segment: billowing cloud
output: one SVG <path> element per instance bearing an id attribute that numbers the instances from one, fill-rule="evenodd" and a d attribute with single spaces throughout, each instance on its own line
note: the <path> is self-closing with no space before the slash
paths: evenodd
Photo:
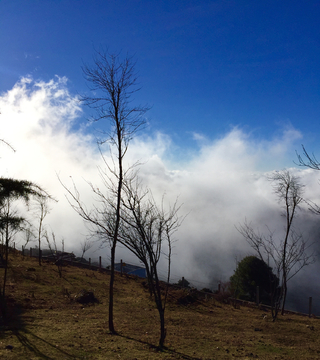
<path id="1" fill-rule="evenodd" d="M 283 219 L 271 185 L 265 176 L 271 172 L 293 164 L 296 141 L 303 135 L 290 125 L 272 139 L 256 139 L 253 134 L 248 134 L 236 127 L 220 138 L 210 140 L 199 134 L 194 135 L 196 144 L 189 159 L 179 163 L 178 159 L 169 153 L 175 150 L 170 136 L 161 133 L 141 134 L 132 141 L 125 161 L 128 166 L 139 160 L 141 164 L 140 175 L 146 185 L 150 187 L 156 199 L 160 199 L 164 192 L 167 203 L 173 203 L 177 197 L 182 204 L 181 215 L 188 215 L 176 236 L 178 240 L 174 245 L 173 277 L 175 281 L 184 276 L 193 284 L 200 287 L 209 286 L 216 287 L 218 280 L 227 281 L 235 266 L 235 259 L 250 253 L 250 249 L 235 227 L 246 218 L 261 229 L 267 225 L 280 231 L 283 227 Z M 64 237 L 67 250 L 79 251 L 79 242 L 86 237 L 87 230 L 79 216 L 72 210 L 65 197 L 65 190 L 59 182 L 57 175 L 68 188 L 75 182 L 83 200 L 89 208 L 94 200 L 87 182 L 99 184 L 98 166 L 105 167 L 89 128 L 82 126 L 83 112 L 77 97 L 69 93 L 66 78 L 56 78 L 47 82 L 34 80 L 27 76 L 21 79 L 13 88 L 0 96 L 0 127 L 1 137 L 15 148 L 16 152 L 12 152 L 7 146 L 1 144 L 1 176 L 35 181 L 60 201 L 52 204 L 52 211 L 46 220 L 59 239 Z M 306 185 L 305 196 L 320 204 L 319 174 L 311 170 L 292 168 Z M 301 212 L 298 223 L 306 236 L 313 240 L 319 233 L 316 219 L 306 210 Z M 119 246 L 117 257 L 137 261 Z M 108 249 L 100 250 L 104 260 L 109 257 Z"/>
<path id="2" fill-rule="evenodd" d="M 89 174 L 96 171 L 95 159 L 99 159 L 92 137 L 81 131 L 72 131 L 76 120 L 82 114 L 78 98 L 69 94 L 66 84 L 67 80 L 63 78 L 57 78 L 48 82 L 39 81 L 37 82 L 28 77 L 20 80 L 12 89 L 1 95 L 0 99 L 1 123 L 1 138 L 10 144 L 16 151 L 14 152 L 2 143 L 1 150 L 1 160 L 2 176 L 31 180 L 44 188 L 59 201 L 56 205 L 52 203 L 53 211 L 48 219 L 53 230 L 61 237 L 70 238 L 73 244 L 79 240 L 79 234 L 75 235 L 73 224 L 81 224 L 80 228 L 83 228 L 81 220 L 75 217 L 73 211 L 68 205 L 64 196 L 63 189 L 58 180 L 57 173 L 65 178 L 71 176 L 80 177 L 88 173 L 88 180 L 92 180 Z"/>

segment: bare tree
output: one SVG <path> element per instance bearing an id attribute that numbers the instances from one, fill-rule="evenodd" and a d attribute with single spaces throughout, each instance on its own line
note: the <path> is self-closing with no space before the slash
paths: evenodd
<path id="1" fill-rule="evenodd" d="M 135 254 L 145 266 L 148 280 L 150 295 L 154 298 L 160 318 L 160 334 L 159 347 L 163 347 L 164 342 L 166 335 L 164 317 L 170 273 L 172 244 L 172 236 L 181 224 L 183 219 L 177 215 L 180 208 L 176 202 L 169 210 L 165 210 L 163 202 L 159 208 L 148 190 L 143 188 L 135 173 L 125 172 L 124 177 L 121 199 L 121 213 L 117 240 Z M 98 237 L 104 243 L 112 243 L 115 229 L 117 223 L 116 218 L 117 199 L 115 188 L 109 185 L 107 174 L 103 172 L 100 172 L 101 177 L 109 191 L 106 192 L 90 184 L 92 191 L 97 197 L 97 201 L 98 205 L 89 210 L 81 200 L 80 195 L 75 185 L 72 190 L 64 186 L 69 195 L 69 203 L 74 209 L 88 224 L 93 225 L 90 229 L 93 235 Z M 161 255 L 167 256 L 168 265 L 167 280 L 167 284 L 164 295 L 162 295 L 162 288 L 158 272 L 158 265 Z"/>
<path id="2" fill-rule="evenodd" d="M 38 221 L 37 236 L 39 253 L 38 254 L 38 260 L 40 267 L 41 265 L 41 243 L 42 239 L 46 237 L 46 233 L 45 229 L 44 222 L 45 217 L 49 214 L 50 210 L 48 203 L 49 199 L 50 198 L 36 198 L 36 204 L 38 215 Z"/>
<path id="3" fill-rule="evenodd" d="M 163 200 L 160 209 L 157 205 L 149 191 L 143 189 L 137 177 L 133 179 L 124 182 L 124 188 L 122 200 L 123 209 L 121 217 L 121 223 L 119 233 L 119 242 L 133 252 L 144 265 L 146 270 L 150 293 L 153 297 L 160 317 L 160 331 L 159 348 L 163 347 L 166 335 L 165 322 L 165 311 L 170 275 L 172 244 L 172 235 L 180 227 L 182 220 L 178 215 L 179 207 L 176 202 L 167 212 L 164 208 Z M 165 254 L 168 262 L 167 278 L 167 282 L 164 294 L 162 296 L 161 285 L 158 272 L 158 265 L 160 257 Z"/>
<path id="4" fill-rule="evenodd" d="M 302 234 L 295 229 L 294 225 L 294 221 L 298 209 L 303 200 L 302 196 L 304 187 L 297 176 L 291 174 L 288 170 L 274 173 L 269 179 L 274 185 L 274 190 L 283 209 L 283 213 L 285 220 L 285 230 L 283 238 L 277 239 L 272 231 L 267 226 L 267 235 L 257 232 L 252 226 L 246 222 L 237 229 L 244 237 L 260 258 L 268 264 L 272 260 L 275 274 L 280 278 L 281 283 L 280 292 L 275 288 L 272 289 L 273 294 L 273 319 L 276 319 L 281 302 L 282 306 L 281 313 L 284 313 L 287 291 L 287 282 L 294 276 L 304 267 L 314 262 L 314 256 L 308 252 L 309 246 Z"/>
<path id="5" fill-rule="evenodd" d="M 47 231 L 44 231 L 44 237 L 46 240 L 49 249 L 51 253 L 51 257 L 54 261 L 54 263 L 57 267 L 57 271 L 59 275 L 60 278 L 62 278 L 63 272 L 64 259 L 66 259 L 64 251 L 64 238 L 61 239 L 61 241 L 62 251 L 59 251 L 58 248 L 54 231 L 51 231 L 51 233 L 52 241 L 50 241 L 49 235 Z"/>
<path id="6" fill-rule="evenodd" d="M 132 95 L 140 89 L 137 86 L 137 76 L 135 70 L 135 64 L 132 58 L 127 56 L 122 61 L 119 55 L 110 54 L 105 51 L 96 51 L 93 66 L 84 65 L 82 69 L 93 95 L 86 96 L 82 97 L 83 103 L 97 111 L 92 121 L 108 121 L 110 131 L 102 131 L 103 139 L 99 142 L 99 146 L 107 142 L 109 143 L 111 154 L 118 160 L 111 165 L 106 164 L 110 173 L 115 180 L 111 181 L 111 186 L 115 187 L 116 198 L 115 217 L 115 223 L 112 229 L 109 228 L 97 217 L 99 213 L 87 211 L 81 202 L 77 190 L 72 196 L 73 200 L 76 200 L 76 209 L 81 216 L 87 221 L 97 226 L 100 230 L 105 229 L 105 236 L 110 240 L 111 250 L 111 268 L 109 292 L 109 329 L 111 333 L 116 334 L 113 318 L 113 308 L 114 296 L 113 296 L 115 253 L 118 237 L 121 214 L 121 200 L 124 172 L 123 160 L 128 148 L 130 141 L 134 135 L 145 123 L 143 116 L 148 109 L 147 107 L 135 106 L 132 103 Z"/>
<path id="7" fill-rule="evenodd" d="M 81 240 L 80 245 L 82 253 L 81 256 L 81 260 L 83 260 L 84 256 L 84 255 L 93 245 L 93 241 L 89 240 L 90 239 L 86 239 L 82 241 Z"/>
<path id="8" fill-rule="evenodd" d="M 33 231 L 33 227 L 31 224 L 24 229 L 23 234 L 24 242 L 23 249 L 25 249 L 27 245 L 31 242 L 36 238 Z"/>

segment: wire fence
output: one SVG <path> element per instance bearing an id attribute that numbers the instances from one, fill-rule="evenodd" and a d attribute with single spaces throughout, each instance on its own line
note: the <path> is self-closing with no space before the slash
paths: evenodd
<path id="1" fill-rule="evenodd" d="M 254 302 L 232 298 L 231 294 L 223 285 L 223 283 L 219 282 L 216 289 L 212 289 L 206 288 L 207 283 L 189 279 L 186 284 L 194 285 L 197 284 L 200 289 L 203 285 L 203 290 L 198 290 L 196 287 L 184 286 L 184 276 L 176 276 L 172 275 L 170 286 L 173 286 L 178 289 L 188 289 L 191 293 L 192 291 L 195 298 L 205 298 L 214 297 L 215 299 L 229 303 L 246 306 L 256 306 L 263 310 L 269 311 L 272 308 L 268 305 L 261 303 L 259 297 L 259 287 L 257 287 L 256 295 L 257 293 L 256 301 Z M 100 256 L 88 259 L 76 257 L 73 253 L 70 253 L 47 249 L 40 250 L 40 255 L 41 259 L 55 262 L 60 261 L 67 265 L 108 273 L 110 273 L 110 266 L 107 266 L 108 258 Z M 304 304 L 303 308 L 308 309 L 305 313 L 297 311 L 289 310 L 284 311 L 287 313 L 297 314 L 311 317 L 315 317 L 314 312 L 317 307 L 313 306 L 320 303 L 319 299 L 315 297 L 307 297 L 302 300 Z M 122 274 L 131 275 L 145 278 L 146 276 L 144 272 L 131 273 L 126 270 L 129 266 L 138 269 L 142 269 L 144 265 L 130 262 L 130 264 L 126 263 L 122 261 L 116 265 L 115 271 Z M 39 257 L 39 248 L 34 248 L 26 249 L 22 247 L 21 255 L 33 257 Z M 12 250 L 21 252 L 15 249 L 15 243 Z M 167 280 L 163 275 L 163 281 Z"/>

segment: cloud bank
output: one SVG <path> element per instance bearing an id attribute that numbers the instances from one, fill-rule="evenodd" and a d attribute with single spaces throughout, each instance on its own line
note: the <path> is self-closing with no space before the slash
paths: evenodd
<path id="1" fill-rule="evenodd" d="M 239 259 L 252 252 L 234 226 L 247 219 L 262 229 L 266 225 L 281 232 L 284 226 L 280 207 L 266 178 L 267 174 L 274 170 L 280 170 L 291 163 L 293 172 L 298 174 L 306 185 L 306 197 L 320 204 L 319 174 L 311 170 L 294 168 L 295 149 L 300 147 L 296 142 L 302 138 L 302 134 L 288 124 L 272 139 L 258 139 L 238 128 L 232 128 L 228 134 L 216 139 L 207 139 L 205 135 L 195 133 L 194 142 L 187 151 L 191 156 L 182 162 L 173 154 L 175 147 L 169 135 L 156 132 L 141 134 L 132 141 L 126 160 L 127 165 L 139 160 L 142 164 L 140 174 L 146 185 L 150 187 L 155 197 L 160 199 L 164 192 L 167 203 L 172 203 L 178 198 L 182 204 L 181 215 L 188 214 L 176 237 L 172 273 L 174 282 L 183 276 L 196 286 L 217 288 L 217 280 L 227 281 L 235 267 L 235 257 Z M 57 174 L 66 186 L 70 186 L 75 182 L 84 201 L 89 209 L 94 200 L 87 182 L 99 184 L 98 166 L 104 167 L 95 142 L 95 134 L 88 128 L 78 97 L 69 93 L 66 78 L 57 77 L 47 82 L 34 80 L 27 76 L 16 83 L 14 87 L 0 96 L 0 137 L 14 147 L 15 153 L 5 145 L 1 144 L 1 176 L 25 179 L 38 183 L 57 199 L 59 203 L 51 203 L 52 210 L 46 221 L 59 238 L 64 238 L 66 250 L 80 252 L 79 242 L 86 237 L 88 232 L 80 217 L 73 211 L 65 197 L 66 190 L 61 186 Z M 306 210 L 302 210 L 297 225 L 310 240 L 316 240 L 320 231 L 316 218 Z M 117 258 L 129 259 L 138 263 L 127 251 L 119 247 Z M 106 261 L 110 255 L 107 247 L 98 251 Z M 98 256 L 96 251 L 92 256 Z"/>

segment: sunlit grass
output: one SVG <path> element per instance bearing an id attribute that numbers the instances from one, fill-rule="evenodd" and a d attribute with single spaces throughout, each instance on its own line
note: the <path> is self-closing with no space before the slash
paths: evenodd
<path id="1" fill-rule="evenodd" d="M 63 278 L 60 278 L 53 264 L 45 263 L 40 267 L 35 259 L 25 258 L 18 255 L 11 260 L 7 288 L 10 323 L 1 327 L 0 348 L 0 359 L 228 359 L 235 358 L 248 359 L 252 358 L 267 359 L 320 359 L 320 345 L 318 320 L 295 315 L 285 315 L 273 323 L 269 314 L 254 308 L 242 307 L 236 310 L 230 305 L 220 303 L 211 298 L 187 305 L 179 305 L 177 300 L 184 294 L 182 290 L 170 290 L 169 301 L 166 312 L 166 326 L 167 330 L 166 347 L 162 353 L 156 349 L 159 338 L 159 317 L 148 291 L 141 279 L 116 276 L 115 289 L 115 326 L 120 335 L 110 335 L 108 329 L 108 290 L 109 278 L 108 274 L 69 266 L 64 268 Z M 100 304 L 82 305 L 76 302 L 75 298 L 82 289 L 93 291 Z M 9 345 L 13 346 L 12 350 L 5 348 Z"/>

